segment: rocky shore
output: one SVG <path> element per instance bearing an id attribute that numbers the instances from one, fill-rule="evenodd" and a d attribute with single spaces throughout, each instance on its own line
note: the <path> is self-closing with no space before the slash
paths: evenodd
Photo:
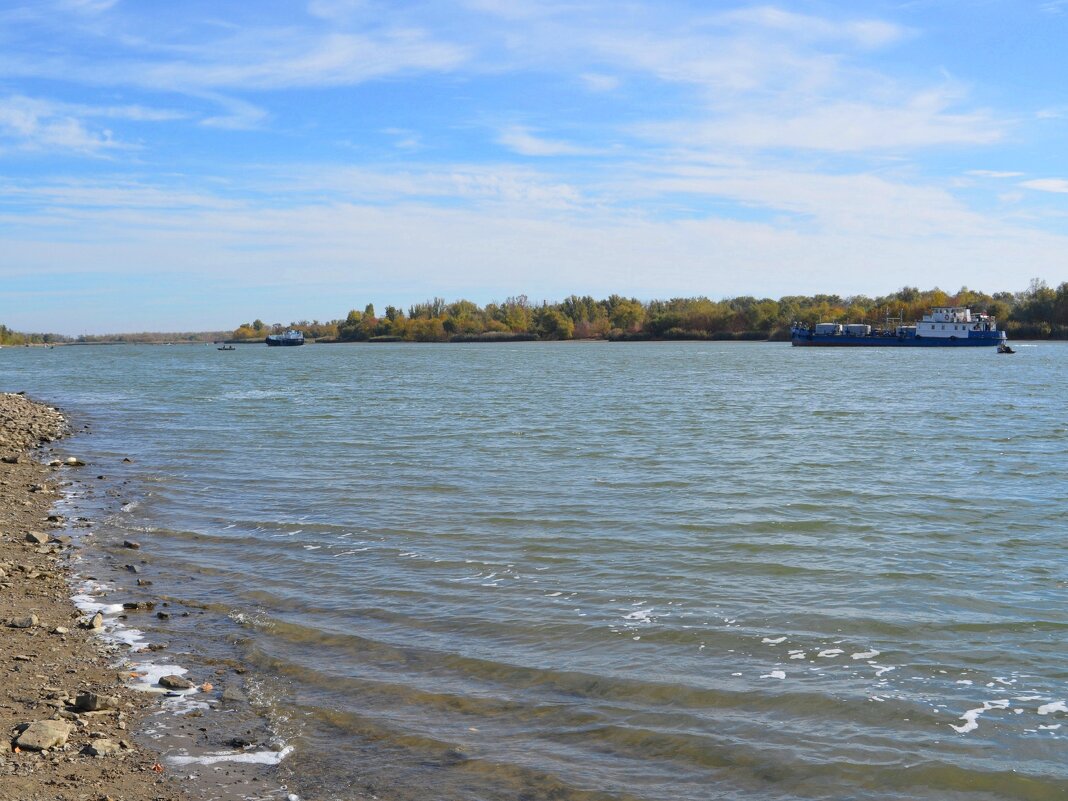
<path id="1" fill-rule="evenodd" d="M 137 744 L 130 735 L 140 718 L 154 706 L 155 698 L 126 688 L 118 668 L 113 666 L 92 630 L 102 622 L 79 613 L 71 599 L 65 555 L 71 544 L 62 520 L 52 510 L 61 473 L 82 467 L 78 459 L 54 460 L 45 465 L 34 452 L 66 434 L 67 424 L 60 412 L 17 395 L 0 394 L 0 676 L 0 801 L 185 801 L 187 797 L 155 755 Z"/>

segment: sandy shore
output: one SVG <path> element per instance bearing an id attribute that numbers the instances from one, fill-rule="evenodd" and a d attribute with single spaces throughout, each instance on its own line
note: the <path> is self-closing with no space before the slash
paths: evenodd
<path id="1" fill-rule="evenodd" d="M 34 450 L 64 435 L 67 424 L 58 412 L 18 395 L 0 394 L 0 676 L 0 729 L 6 741 L 0 749 L 0 801 L 104 801 L 184 801 L 187 797 L 155 755 L 137 744 L 131 736 L 141 717 L 154 707 L 155 698 L 126 688 L 85 618 L 73 605 L 63 556 L 70 538 L 55 535 L 65 527 L 63 521 L 50 516 L 60 472 L 77 466 L 46 466 L 33 457 Z"/>

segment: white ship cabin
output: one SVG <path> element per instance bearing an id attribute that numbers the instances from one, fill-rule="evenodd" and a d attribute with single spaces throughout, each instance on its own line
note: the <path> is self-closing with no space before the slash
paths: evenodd
<path id="1" fill-rule="evenodd" d="M 921 337 L 940 338 L 967 338 L 970 331 L 996 331 L 996 320 L 984 313 L 973 314 L 968 307 L 935 307 L 929 313 L 924 315 L 922 321 L 916 324 L 916 334 Z"/>

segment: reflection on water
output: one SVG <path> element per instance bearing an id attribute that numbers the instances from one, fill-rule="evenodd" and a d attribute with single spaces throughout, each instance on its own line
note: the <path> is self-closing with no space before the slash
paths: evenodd
<path id="1" fill-rule="evenodd" d="M 1059 522 L 1067 499 L 1066 346 L 1042 343 L 1007 364 L 991 352 L 812 351 L 768 343 L 526 344 L 491 346 L 318 346 L 282 351 L 251 346 L 219 358 L 213 348 L 72 348 L 3 352 L 3 380 L 91 419 L 95 434 L 81 443 L 98 462 L 131 456 L 129 497 L 107 537 L 137 532 L 157 592 L 207 605 L 194 630 L 197 648 L 238 658 L 273 689 L 277 717 L 297 746 L 283 766 L 305 798 L 427 798 L 534 799 L 1064 798 L 1065 548 Z"/>

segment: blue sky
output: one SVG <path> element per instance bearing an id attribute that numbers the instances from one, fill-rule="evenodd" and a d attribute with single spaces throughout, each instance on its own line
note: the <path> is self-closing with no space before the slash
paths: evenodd
<path id="1" fill-rule="evenodd" d="M 1068 0 L 738 3 L 626 0 L 257 1 L 8 0 L 0 3 L 0 320 L 19 330 L 86 332 L 230 328 L 245 320 L 331 319 L 368 303 L 404 305 L 438 295 L 483 303 L 522 293 L 536 300 L 616 292 L 639 297 L 882 293 L 907 285 L 1018 290 L 1036 276 L 1054 285 L 1068 279 Z"/>

